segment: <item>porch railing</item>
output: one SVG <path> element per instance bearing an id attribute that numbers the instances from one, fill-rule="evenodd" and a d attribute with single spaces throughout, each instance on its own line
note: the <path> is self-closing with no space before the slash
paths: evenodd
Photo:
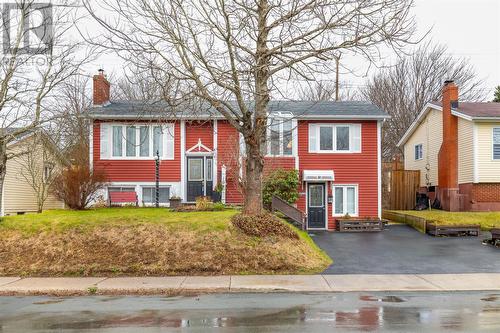
<path id="1" fill-rule="evenodd" d="M 272 212 L 278 211 L 280 212 L 299 225 L 302 230 L 306 230 L 306 222 L 307 218 L 305 214 L 301 211 L 295 207 L 291 205 L 279 197 L 274 195 L 272 198 Z"/>

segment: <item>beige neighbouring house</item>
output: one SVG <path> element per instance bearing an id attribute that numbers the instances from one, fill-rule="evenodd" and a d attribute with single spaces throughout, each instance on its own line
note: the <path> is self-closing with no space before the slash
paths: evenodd
<path id="1" fill-rule="evenodd" d="M 41 132 L 33 132 L 23 136 L 7 145 L 7 151 L 9 155 L 14 156 L 7 161 L 7 170 L 3 188 L 1 216 L 21 214 L 32 212 L 37 212 L 38 208 L 37 199 L 37 190 L 36 192 L 31 184 L 41 184 L 41 182 L 51 178 L 64 164 L 64 159 L 59 152 L 56 147 L 46 135 Z M 64 208 L 64 203 L 56 198 L 49 193 L 42 209 L 59 209 Z M 34 179 L 32 182 L 26 179 Z"/>
<path id="2" fill-rule="evenodd" d="M 406 170 L 420 170 L 421 177 L 420 182 L 421 192 L 428 192 L 430 199 L 436 197 L 442 202 L 443 209 L 454 211 L 481 211 L 500 210 L 500 103 L 486 102 L 458 102 L 458 87 L 452 82 L 448 82 L 443 89 L 443 100 L 438 102 L 428 102 L 398 144 L 404 151 L 404 165 Z"/>

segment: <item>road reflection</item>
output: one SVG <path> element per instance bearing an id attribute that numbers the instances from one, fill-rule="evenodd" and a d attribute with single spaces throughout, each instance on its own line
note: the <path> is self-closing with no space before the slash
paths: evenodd
<path id="1" fill-rule="evenodd" d="M 497 296 L 485 293 L 437 295 L 428 294 L 384 295 L 361 295 L 351 294 L 335 295 L 259 294 L 245 295 L 205 295 L 198 298 L 180 297 L 175 299 L 130 297 L 70 298 L 36 298 L 22 297 L 0 298 L 0 310 L 10 307 L 8 311 L 0 311 L 0 332 L 85 332 L 89 331 L 110 332 L 149 332 L 156 328 L 189 330 L 194 329 L 231 329 L 238 328 L 239 332 L 281 331 L 292 332 L 323 332 L 328 328 L 349 331 L 426 331 L 430 332 L 451 331 L 469 332 L 474 331 L 500 332 L 500 302 Z"/>

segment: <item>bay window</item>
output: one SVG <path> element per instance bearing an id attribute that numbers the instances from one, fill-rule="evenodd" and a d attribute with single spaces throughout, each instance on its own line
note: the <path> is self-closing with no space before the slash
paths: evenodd
<path id="1" fill-rule="evenodd" d="M 136 125 L 114 124 L 101 124 L 101 159 L 113 158 L 114 159 L 153 159 L 158 151 L 161 159 L 174 159 L 174 123 L 159 125 L 148 125 L 142 124 Z"/>
<path id="2" fill-rule="evenodd" d="M 270 117 L 269 122 L 267 134 L 267 145 L 265 151 L 267 155 L 280 156 L 293 156 L 293 120 L 289 117 Z"/>
<path id="3" fill-rule="evenodd" d="M 357 185 L 333 185 L 334 204 L 333 205 L 333 216 L 343 216 L 348 214 L 351 216 L 358 216 L 358 189 Z"/>
<path id="4" fill-rule="evenodd" d="M 333 124 L 321 123 L 319 124 L 309 124 L 309 152 L 326 153 L 340 153 L 344 152 L 349 153 L 357 153 L 361 152 L 361 124 Z"/>

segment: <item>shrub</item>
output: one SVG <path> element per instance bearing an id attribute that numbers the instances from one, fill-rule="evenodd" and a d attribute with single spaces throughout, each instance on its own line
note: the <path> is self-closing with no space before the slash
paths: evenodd
<path id="1" fill-rule="evenodd" d="M 263 185 L 263 202 L 266 208 L 270 209 L 273 195 L 278 196 L 287 202 L 291 204 L 295 203 L 299 197 L 298 190 L 299 181 L 298 172 L 294 170 L 277 169 L 270 173 L 265 179 Z"/>
<path id="2" fill-rule="evenodd" d="M 221 202 L 216 202 L 218 203 L 214 203 L 212 208 L 213 208 L 214 211 L 221 211 L 225 209 L 225 205 Z"/>
<path id="3" fill-rule="evenodd" d="M 233 216 L 231 221 L 233 225 L 244 233 L 250 236 L 264 237 L 269 236 L 275 236 L 283 238 L 299 239 L 298 235 L 286 224 L 275 216 L 269 213 L 257 215 L 246 215 L 240 214 Z"/>
<path id="4" fill-rule="evenodd" d="M 55 196 L 66 204 L 70 209 L 81 210 L 87 208 L 91 201 L 96 199 L 97 193 L 107 184 L 105 183 L 106 177 L 103 171 L 91 171 L 88 166 L 73 166 L 64 170 L 55 179 L 52 187 L 52 191 Z"/>
<path id="5" fill-rule="evenodd" d="M 213 206 L 213 203 L 209 197 L 203 196 L 201 196 L 196 198 L 196 210 L 202 211 L 211 210 Z"/>

